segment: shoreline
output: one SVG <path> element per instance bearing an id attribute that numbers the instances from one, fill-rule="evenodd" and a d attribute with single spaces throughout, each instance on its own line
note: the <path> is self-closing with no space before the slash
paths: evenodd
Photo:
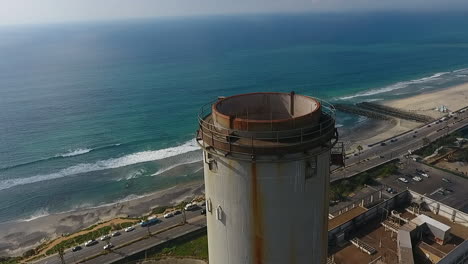
<path id="1" fill-rule="evenodd" d="M 403 98 L 379 101 L 378 103 L 383 105 L 401 109 L 418 114 L 426 115 L 438 120 L 449 112 L 444 113 L 434 110 L 442 105 L 446 106 L 450 113 L 468 106 L 468 83 L 458 85 L 446 87 L 441 89 Z M 392 123 L 388 121 L 369 120 L 369 124 L 365 125 L 357 131 L 351 131 L 348 135 L 344 136 L 345 139 L 352 138 L 351 143 L 347 147 L 347 151 L 353 153 L 358 145 L 362 145 L 364 149 L 370 144 L 387 139 L 422 125 L 424 124 L 402 119 L 395 119 L 397 123 Z M 372 131 L 367 130 L 371 127 Z"/>
<path id="2" fill-rule="evenodd" d="M 35 218 L 31 220 L 22 220 L 0 223 L 0 229 L 2 232 L 0 235 L 0 256 L 17 256 L 29 249 L 34 248 L 43 243 L 54 239 L 64 234 L 77 232 L 94 224 L 111 220 L 120 217 L 128 217 L 137 218 L 143 215 L 150 213 L 153 208 L 161 206 L 175 205 L 183 201 L 191 199 L 204 193 L 204 184 L 202 180 L 195 181 L 175 186 L 140 197 L 123 202 L 61 213 L 47 215 Z"/>
<path id="3" fill-rule="evenodd" d="M 148 213 L 155 207 L 173 205 L 204 193 L 203 179 L 177 185 L 152 193 L 126 200 L 94 207 L 86 208 L 65 212 L 0 223 L 1 232 L 0 237 L 0 255 L 17 256 L 29 249 L 34 248 L 43 243 L 54 239 L 65 233 L 74 233 L 97 223 L 120 217 L 132 217 L 136 218 Z M 441 113 L 434 110 L 436 106 L 442 104 L 452 111 L 468 106 L 468 83 L 444 88 L 439 90 L 403 98 L 378 102 L 381 104 L 431 116 L 435 118 L 439 118 L 448 113 Z M 340 133 L 344 133 L 340 140 L 344 142 L 347 153 L 355 151 L 357 145 L 362 145 L 365 149 L 370 144 L 396 135 L 423 124 L 396 118 L 396 122 L 368 119 L 362 123 L 358 129 L 339 128 Z"/>
<path id="4" fill-rule="evenodd" d="M 435 107 L 446 106 L 449 112 L 456 111 L 465 107 L 468 105 L 468 83 L 458 84 L 460 85 L 451 86 L 437 90 L 405 98 L 385 101 L 382 101 L 381 104 L 392 107 L 399 108 L 418 114 L 426 115 L 437 119 L 449 113 L 443 113 L 435 110 Z"/>

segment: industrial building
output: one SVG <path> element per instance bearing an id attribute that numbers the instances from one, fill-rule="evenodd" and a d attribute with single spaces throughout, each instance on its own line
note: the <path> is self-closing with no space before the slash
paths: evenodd
<path id="1" fill-rule="evenodd" d="M 440 202 L 410 190 L 401 192 L 388 199 L 382 199 L 382 189 L 363 199 L 359 204 L 352 204 L 348 207 L 341 209 L 337 215 L 331 215 L 329 230 L 329 264 L 365 263 L 386 264 L 396 263 L 403 264 L 417 264 L 421 263 L 428 264 L 461 264 L 468 263 L 468 214 L 450 207 Z M 370 200 L 377 201 L 377 203 L 369 203 Z"/>
<path id="2" fill-rule="evenodd" d="M 333 153 L 333 147 L 337 140 L 334 107 L 318 99 L 293 93 L 259 93 L 243 94 L 219 99 L 203 107 L 199 116 L 199 129 L 197 135 L 197 140 L 203 150 L 209 255 L 209 263 L 237 264 L 264 263 L 275 264 L 294 263 L 298 264 L 313 263 L 321 264 L 327 261 L 329 173 L 331 160 L 342 162 L 342 153 Z"/>

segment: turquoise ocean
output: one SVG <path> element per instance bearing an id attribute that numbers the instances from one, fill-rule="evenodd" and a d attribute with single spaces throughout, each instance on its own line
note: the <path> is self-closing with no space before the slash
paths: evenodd
<path id="1" fill-rule="evenodd" d="M 418 13 L 258 15 L 180 18 L 44 25 L 0 26 L 0 222 L 30 219 L 44 215 L 125 201 L 182 183 L 202 179 L 201 154 L 194 140 L 198 108 L 218 97 L 257 91 L 289 91 L 318 97 L 332 102 L 347 103 L 401 98 L 468 82 L 468 13 Z M 338 112 L 338 125 L 345 130 L 356 130 L 368 120 Z"/>

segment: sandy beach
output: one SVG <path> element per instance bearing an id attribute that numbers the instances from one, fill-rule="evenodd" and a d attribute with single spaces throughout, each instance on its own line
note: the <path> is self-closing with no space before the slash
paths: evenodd
<path id="1" fill-rule="evenodd" d="M 404 109 L 412 112 L 429 116 L 436 118 L 440 118 L 445 114 L 435 110 L 435 108 L 443 105 L 447 107 L 449 111 L 454 111 L 466 107 L 468 104 L 468 83 L 464 84 L 429 93 L 419 95 L 402 99 L 388 101 L 382 102 L 382 104 L 393 107 Z"/>
<path id="2" fill-rule="evenodd" d="M 28 221 L 8 222 L 0 224 L 0 256 L 15 256 L 20 255 L 26 250 L 37 247 L 38 245 L 67 233 L 73 233 L 97 223 L 107 221 L 117 217 L 138 217 L 150 212 L 152 208 L 177 204 L 185 200 L 187 200 L 204 193 L 203 181 L 197 181 L 188 184 L 180 185 L 139 198 L 120 203 L 70 212 L 49 215 Z"/>
<path id="3" fill-rule="evenodd" d="M 449 113 L 444 113 L 434 110 L 442 105 L 446 106 L 449 111 L 455 111 L 468 106 L 468 83 L 450 87 L 437 91 L 418 95 L 406 98 L 379 102 L 384 105 L 401 109 L 412 112 L 429 116 L 435 118 L 440 118 Z M 347 148 L 350 153 L 354 151 L 359 144 L 365 148 L 368 145 L 395 136 L 422 125 L 421 123 L 395 118 L 393 122 L 387 121 L 369 121 L 369 125 L 365 125 L 357 132 L 352 132 L 342 138 L 348 143 Z"/>

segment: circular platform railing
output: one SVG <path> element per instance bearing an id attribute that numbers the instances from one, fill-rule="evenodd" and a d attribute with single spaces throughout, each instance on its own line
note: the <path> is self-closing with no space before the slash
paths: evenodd
<path id="1" fill-rule="evenodd" d="M 293 129 L 276 131 L 272 130 L 268 131 L 248 131 L 225 128 L 215 124 L 212 118 L 212 106 L 215 101 L 202 106 L 198 115 L 199 128 L 197 132 L 197 140 L 204 149 L 211 148 L 222 151 L 226 153 L 257 155 L 258 154 L 281 154 L 304 151 L 304 150 L 329 143 L 332 138 L 336 137 L 335 124 L 335 108 L 327 102 L 322 100 L 317 99 L 321 105 L 321 115 L 320 120 L 311 125 Z"/>

